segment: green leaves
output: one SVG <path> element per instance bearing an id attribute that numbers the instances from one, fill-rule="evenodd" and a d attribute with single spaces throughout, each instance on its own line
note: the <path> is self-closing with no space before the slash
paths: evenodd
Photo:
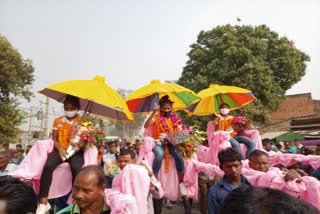
<path id="1" fill-rule="evenodd" d="M 267 121 L 267 116 L 268 112 L 276 110 L 284 97 L 286 92 L 305 75 L 306 62 L 310 60 L 308 56 L 294 46 L 294 42 L 289 40 L 285 37 L 281 37 L 275 32 L 270 30 L 266 25 L 254 26 L 236 26 L 227 25 L 223 26 L 219 26 L 208 31 L 201 31 L 198 36 L 197 42 L 191 45 L 191 51 L 187 54 L 189 58 L 177 83 L 192 89 L 197 92 L 205 88 L 214 83 L 224 85 L 232 85 L 246 88 L 252 91 L 258 100 L 238 111 L 236 113 L 246 114 L 257 122 L 264 123 Z M 201 123 L 203 129 L 208 121 L 203 118 L 192 117 L 191 121 L 196 121 Z"/>
<path id="2" fill-rule="evenodd" d="M 13 48 L 9 41 L 5 38 L 0 36 L 0 112 L 1 116 L 0 121 L 0 137 L 3 142 L 14 142 L 16 137 L 16 132 L 15 128 L 20 124 L 23 118 L 23 112 L 19 111 L 17 107 L 19 103 L 17 103 L 17 98 L 23 98 L 28 99 L 32 96 L 32 92 L 30 90 L 31 85 L 34 80 L 33 74 L 34 70 L 33 66 L 31 61 L 23 59 L 19 52 Z"/>

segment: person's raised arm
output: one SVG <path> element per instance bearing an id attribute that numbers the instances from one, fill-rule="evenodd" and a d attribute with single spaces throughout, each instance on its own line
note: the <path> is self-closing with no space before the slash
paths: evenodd
<path id="1" fill-rule="evenodd" d="M 153 121 L 153 119 L 154 115 L 158 113 L 159 109 L 159 105 L 155 104 L 154 109 L 152 113 L 147 120 L 144 125 L 144 128 L 147 129 L 152 125 Z"/>
<path id="2" fill-rule="evenodd" d="M 214 115 L 217 117 L 214 119 L 215 127 L 216 132 L 217 130 L 221 130 L 221 121 L 223 118 L 220 113 L 216 113 L 215 111 Z"/>

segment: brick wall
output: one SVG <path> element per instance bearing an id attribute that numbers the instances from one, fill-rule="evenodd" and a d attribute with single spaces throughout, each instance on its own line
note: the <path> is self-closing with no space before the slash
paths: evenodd
<path id="1" fill-rule="evenodd" d="M 313 100 L 314 110 L 316 114 L 320 115 L 320 100 Z"/>
<path id="2" fill-rule="evenodd" d="M 278 110 L 270 114 L 270 123 L 272 124 L 287 120 L 293 117 L 298 117 L 307 116 L 315 114 L 315 109 L 320 111 L 320 102 L 315 102 L 312 100 L 311 93 L 307 93 L 305 94 L 288 95 L 285 100 L 283 100 Z"/>

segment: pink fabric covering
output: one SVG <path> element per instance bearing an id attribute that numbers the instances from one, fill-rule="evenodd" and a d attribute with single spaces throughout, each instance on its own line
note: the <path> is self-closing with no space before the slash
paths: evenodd
<path id="1" fill-rule="evenodd" d="M 218 152 L 227 148 L 231 147 L 231 145 L 228 141 L 230 140 L 230 136 L 228 132 L 224 131 L 215 131 L 215 125 L 213 121 L 209 121 L 207 125 L 207 135 L 210 149 L 207 154 L 204 162 L 209 162 L 213 164 L 219 164 L 218 157 Z M 252 129 L 251 130 L 247 130 L 245 131 L 245 135 L 253 140 L 256 144 L 256 149 L 262 150 L 263 148 L 260 134 L 258 130 Z M 240 145 L 243 154 L 245 156 L 247 149 L 245 145 L 241 144 Z"/>
<path id="2" fill-rule="evenodd" d="M 272 168 L 266 173 L 250 169 L 242 169 L 242 173 L 248 180 L 248 182 L 254 186 L 259 186 L 268 187 L 281 190 L 296 197 L 300 196 L 301 199 L 312 204 L 320 210 L 320 182 L 316 178 L 308 176 L 303 176 L 300 183 L 295 180 L 286 182 L 284 179 L 284 175 L 282 171 L 277 168 Z"/>
<path id="3" fill-rule="evenodd" d="M 199 145 L 197 149 L 197 157 L 198 161 L 206 163 L 209 163 L 209 161 L 207 157 L 207 155 L 209 152 L 210 148 L 202 145 Z"/>
<path id="4" fill-rule="evenodd" d="M 104 193 L 105 198 L 106 202 L 111 209 L 111 214 L 138 214 L 140 213 L 137 206 L 135 197 L 131 195 L 126 194 L 122 194 L 118 188 L 113 188 L 115 189 L 106 189 Z"/>
<path id="5" fill-rule="evenodd" d="M 312 204 L 320 210 L 320 183 L 316 178 L 308 176 L 303 176 L 305 177 L 302 177 L 304 183 L 307 189 L 300 194 L 300 198 Z"/>
<path id="6" fill-rule="evenodd" d="M 290 166 L 298 162 L 300 163 L 307 164 L 311 165 L 314 169 L 316 169 L 320 167 L 320 156 L 314 155 L 310 155 L 292 154 L 286 154 L 279 152 L 268 152 L 270 165 L 271 164 L 274 165 L 281 164 L 285 166 Z"/>
<path id="7" fill-rule="evenodd" d="M 245 131 L 247 136 L 254 141 L 256 145 L 256 149 L 261 150 L 263 149 L 262 140 L 261 141 L 261 136 L 258 130 L 254 129 L 249 129 L 251 130 L 247 130 Z"/>
<path id="8" fill-rule="evenodd" d="M 158 182 L 159 180 L 164 191 L 164 197 L 172 201 L 176 201 L 179 197 L 179 185 L 177 173 L 175 167 L 175 163 L 174 159 L 170 156 L 170 167 L 168 172 L 165 172 L 164 161 L 163 161 L 162 165 L 158 174 Z M 152 166 L 153 161 L 154 157 L 154 153 L 152 151 L 155 145 L 154 141 L 152 137 L 145 137 L 143 141 L 143 144 L 141 145 L 138 159 L 138 163 L 144 159 L 148 164 L 148 165 Z"/>
<path id="9" fill-rule="evenodd" d="M 208 142 L 210 150 L 209 149 L 205 159 L 206 161 L 204 162 L 211 163 L 217 165 L 219 165 L 218 155 L 219 151 L 223 150 L 232 146 L 231 145 L 229 142 L 230 138 L 230 134 L 228 132 L 224 131 L 215 131 L 215 124 L 212 122 L 214 121 L 209 121 L 207 127 L 207 132 Z"/>
<path id="10" fill-rule="evenodd" d="M 131 195 L 135 197 L 137 206 L 140 214 L 147 214 L 148 207 L 147 204 L 147 200 L 149 192 L 150 186 L 150 178 L 148 174 L 148 172 L 144 167 L 137 165 L 133 164 L 129 164 L 117 175 L 114 178 L 112 186 L 114 188 L 118 188 L 118 189 L 121 193 Z"/>
<path id="11" fill-rule="evenodd" d="M 247 178 L 248 182 L 254 186 L 261 186 L 268 187 L 281 190 L 286 192 L 296 197 L 300 195 L 300 193 L 306 190 L 306 186 L 303 182 L 299 183 L 295 181 L 290 181 L 286 182 L 284 179 L 284 175 L 282 171 L 277 168 L 273 168 L 268 171 L 269 172 L 264 172 L 258 171 L 251 169 L 242 169 L 242 174 Z"/>
<path id="12" fill-rule="evenodd" d="M 199 162 L 196 157 L 195 155 L 192 159 L 185 159 L 185 170 L 184 181 L 186 188 L 187 186 L 188 193 L 187 197 L 196 200 L 198 199 L 198 173 L 200 172 L 204 172 L 210 175 L 215 176 L 223 176 L 223 171 L 218 166 L 207 163 Z"/>
<path id="13" fill-rule="evenodd" d="M 219 167 L 211 164 L 204 163 L 197 161 L 197 157 L 195 156 L 191 159 L 184 159 L 185 171 L 184 178 L 184 182 L 188 191 L 188 198 L 198 199 L 198 174 L 201 170 L 211 175 L 219 175 L 223 174 Z M 170 161 L 170 167 L 169 172 L 165 172 L 164 161 L 158 175 L 158 178 L 165 193 L 164 196 L 172 201 L 176 201 L 180 197 L 178 177 L 175 166 L 175 161 L 171 156 Z M 154 157 L 154 153 L 153 155 L 152 149 L 154 146 L 154 142 L 153 138 L 149 137 L 145 137 L 140 149 L 138 161 L 139 162 L 144 159 L 147 161 L 151 167 Z M 198 152 L 203 153 L 203 159 L 204 157 L 206 160 L 208 147 L 200 146 Z"/>
<path id="14" fill-rule="evenodd" d="M 27 156 L 23 160 L 20 164 L 16 171 L 10 174 L 15 177 L 17 177 L 23 181 L 27 180 L 32 181 L 34 188 L 35 192 L 39 194 L 40 180 L 41 174 L 46 161 L 49 154 L 53 151 L 54 145 L 53 141 L 50 139 L 46 140 L 38 141 L 30 150 Z M 72 176 L 69 165 L 68 163 L 61 163 L 55 170 L 53 174 L 52 184 L 51 185 L 48 198 L 56 198 L 65 195 L 71 191 L 72 185 Z M 96 147 L 91 147 L 86 149 L 84 153 L 84 166 L 97 164 L 96 159 L 98 151 L 97 151 Z M 61 180 L 63 180 L 63 185 L 61 185 Z"/>
<path id="15" fill-rule="evenodd" d="M 175 167 L 175 163 L 174 159 L 170 156 L 170 165 L 169 172 L 165 172 L 164 161 L 163 161 L 162 165 L 158 174 L 158 180 L 159 180 L 164 191 L 164 197 L 165 197 L 172 201 L 176 201 L 179 197 L 179 185 L 177 173 Z M 144 159 L 148 164 L 150 166 L 152 166 L 153 161 L 154 157 L 154 153 L 152 151 L 155 145 L 154 141 L 152 137 L 145 137 L 143 141 L 143 143 L 140 148 L 139 156 L 137 161 L 138 163 Z"/>

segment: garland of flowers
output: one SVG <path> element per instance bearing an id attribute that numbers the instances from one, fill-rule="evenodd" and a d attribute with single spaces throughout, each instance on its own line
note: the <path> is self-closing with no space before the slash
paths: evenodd
<path id="1" fill-rule="evenodd" d="M 174 132 L 179 131 L 180 127 L 181 129 L 182 130 L 186 130 L 190 131 L 190 129 L 182 123 L 181 119 L 174 113 L 172 111 L 169 116 L 169 117 L 173 123 L 173 128 Z M 162 115 L 164 114 L 160 114 L 160 127 L 163 133 L 169 134 L 171 133 L 167 124 L 165 120 L 166 118 Z"/>
<path id="2" fill-rule="evenodd" d="M 179 131 L 180 129 L 183 130 L 189 130 L 187 131 L 191 132 L 191 130 L 183 124 L 181 120 L 175 113 L 171 112 L 169 116 L 170 119 L 173 123 L 173 132 Z M 171 133 L 169 128 L 166 122 L 166 118 L 161 112 L 160 115 L 160 128 L 162 133 L 169 134 Z M 168 172 L 170 167 L 170 163 L 169 148 L 167 144 L 164 147 L 164 152 L 165 168 L 165 172 Z"/>

